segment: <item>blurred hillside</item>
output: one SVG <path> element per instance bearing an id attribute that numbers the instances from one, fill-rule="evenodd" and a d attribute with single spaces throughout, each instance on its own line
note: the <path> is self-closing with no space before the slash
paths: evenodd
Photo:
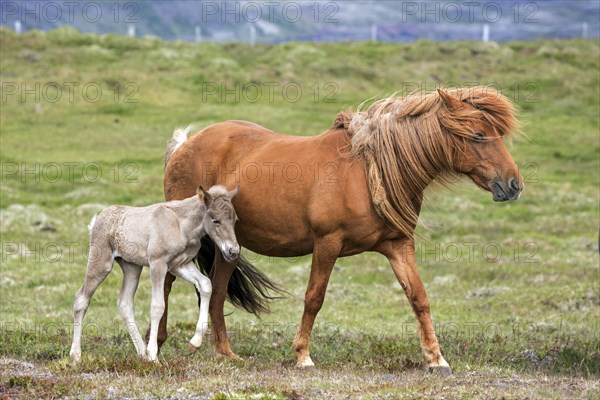
<path id="1" fill-rule="evenodd" d="M 485 0 L 477 2 L 457 2 L 448 0 L 432 2 L 394 1 L 295 1 L 279 2 L 257 1 L 132 1 L 104 2 L 85 0 L 76 2 L 24 0 L 0 2 L 0 24 L 14 29 L 18 20 L 23 31 L 34 29 L 48 30 L 63 25 L 71 25 L 84 32 L 128 34 L 129 29 L 134 29 L 137 36 L 152 35 L 168 40 L 203 41 L 249 41 L 251 35 L 259 42 L 275 43 L 285 41 L 350 41 L 375 39 L 385 41 L 413 41 L 420 38 L 432 40 L 482 40 L 484 25 L 488 25 L 490 40 L 497 42 L 543 38 L 600 38 L 600 4 L 597 0 L 557 1 L 545 1 Z"/>
<path id="2" fill-rule="evenodd" d="M 432 91 L 438 86 L 492 85 L 516 102 L 524 112 L 525 133 L 539 144 L 528 149 L 528 162 L 544 163 L 546 172 L 560 180 L 582 181 L 581 170 L 597 170 L 598 152 L 597 139 L 600 42 L 596 40 L 544 40 L 506 43 L 456 42 L 438 43 L 422 40 L 409 44 L 375 43 L 302 43 L 258 44 L 254 47 L 238 43 L 227 44 L 170 42 L 151 37 L 135 38 L 112 34 L 99 35 L 82 33 L 69 26 L 46 32 L 35 30 L 19 35 L 8 29 L 0 29 L 0 58 L 2 142 L 0 157 L 6 162 L 35 161 L 79 161 L 82 156 L 81 149 L 86 148 L 86 159 L 110 163 L 132 160 L 149 168 L 154 178 L 162 175 L 161 157 L 165 141 L 176 126 L 197 122 L 204 125 L 227 119 L 247 119 L 287 133 L 316 134 L 328 128 L 340 110 L 356 106 L 368 98 L 423 89 Z M 3 188 L 2 200 L 25 202 L 39 190 L 48 190 L 44 201 L 62 203 L 64 192 L 81 190 L 74 183 L 52 184 L 21 182 L 14 174 Z M 141 203 L 161 199 L 161 185 L 152 180 L 147 185 L 126 185 L 122 197 L 111 201 L 128 202 L 135 196 Z M 79 201 L 108 201 L 105 191 L 92 194 L 81 194 Z M 134 188 L 144 188 L 134 196 L 128 191 Z"/>

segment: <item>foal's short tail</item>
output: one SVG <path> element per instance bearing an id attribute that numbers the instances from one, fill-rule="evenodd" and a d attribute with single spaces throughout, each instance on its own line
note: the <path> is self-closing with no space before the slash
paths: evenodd
<path id="1" fill-rule="evenodd" d="M 96 222 L 97 215 L 94 215 L 91 220 L 87 227 L 90 235 L 91 236 L 93 229 L 94 226 Z"/>
<path id="2" fill-rule="evenodd" d="M 274 300 L 281 298 L 288 293 L 279 287 L 264 274 L 242 257 L 240 256 L 237 262 L 237 266 L 234 271 L 228 283 L 227 292 L 227 298 L 233 305 L 256 315 L 269 312 L 269 303 Z M 215 255 L 215 249 L 214 242 L 206 235 L 202 240 L 198 259 L 199 263 L 200 269 L 204 274 L 209 275 L 212 269 Z"/>

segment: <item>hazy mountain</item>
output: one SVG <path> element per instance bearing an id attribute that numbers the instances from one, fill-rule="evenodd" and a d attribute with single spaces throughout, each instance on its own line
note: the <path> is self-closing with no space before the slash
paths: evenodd
<path id="1" fill-rule="evenodd" d="M 424 38 L 435 40 L 481 40 L 484 26 L 488 25 L 490 40 L 503 41 L 514 39 L 587 37 L 600 38 L 600 0 L 545 1 L 485 0 L 476 2 L 470 1 L 341 1 L 206 1 L 131 1 L 107 2 L 83 0 L 75 2 L 30 0 L 18 1 L 1 0 L 0 5 L 0 23 L 14 29 L 16 20 L 21 21 L 22 30 L 40 29 L 47 30 L 67 23 L 84 32 L 127 34 L 128 29 L 135 29 L 135 35 L 154 35 L 169 40 L 196 40 L 197 28 L 203 41 L 249 41 L 253 29 L 256 41 L 275 42 L 294 40 L 313 41 L 367 40 L 373 37 L 386 41 L 408 41 Z"/>

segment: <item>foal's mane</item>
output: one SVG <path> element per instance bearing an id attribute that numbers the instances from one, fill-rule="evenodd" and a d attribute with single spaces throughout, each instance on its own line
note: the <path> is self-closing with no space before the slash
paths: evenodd
<path id="1" fill-rule="evenodd" d="M 426 93 L 422 92 L 402 97 L 393 96 L 376 101 L 364 109 L 356 112 L 343 112 L 337 115 L 333 128 L 345 128 L 351 136 L 350 155 L 364 158 L 372 201 L 378 213 L 391 227 L 411 238 L 418 219 L 423 191 L 433 180 L 444 185 L 452 174 L 454 158 L 473 137 L 472 122 L 479 121 L 485 122 L 503 136 L 509 137 L 518 131 L 515 109 L 511 101 L 495 90 L 485 86 Z"/>

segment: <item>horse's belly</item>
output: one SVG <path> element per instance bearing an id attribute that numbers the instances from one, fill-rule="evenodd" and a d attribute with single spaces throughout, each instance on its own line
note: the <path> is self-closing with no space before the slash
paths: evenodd
<path id="1" fill-rule="evenodd" d="M 244 224 L 238 223 L 236 226 L 236 236 L 240 245 L 256 253 L 277 257 L 288 257 L 304 255 L 312 252 L 313 246 L 313 242 L 308 227 L 304 226 L 296 226 L 283 224 L 275 224 L 271 223 L 267 225 L 259 223 L 252 223 Z"/>

